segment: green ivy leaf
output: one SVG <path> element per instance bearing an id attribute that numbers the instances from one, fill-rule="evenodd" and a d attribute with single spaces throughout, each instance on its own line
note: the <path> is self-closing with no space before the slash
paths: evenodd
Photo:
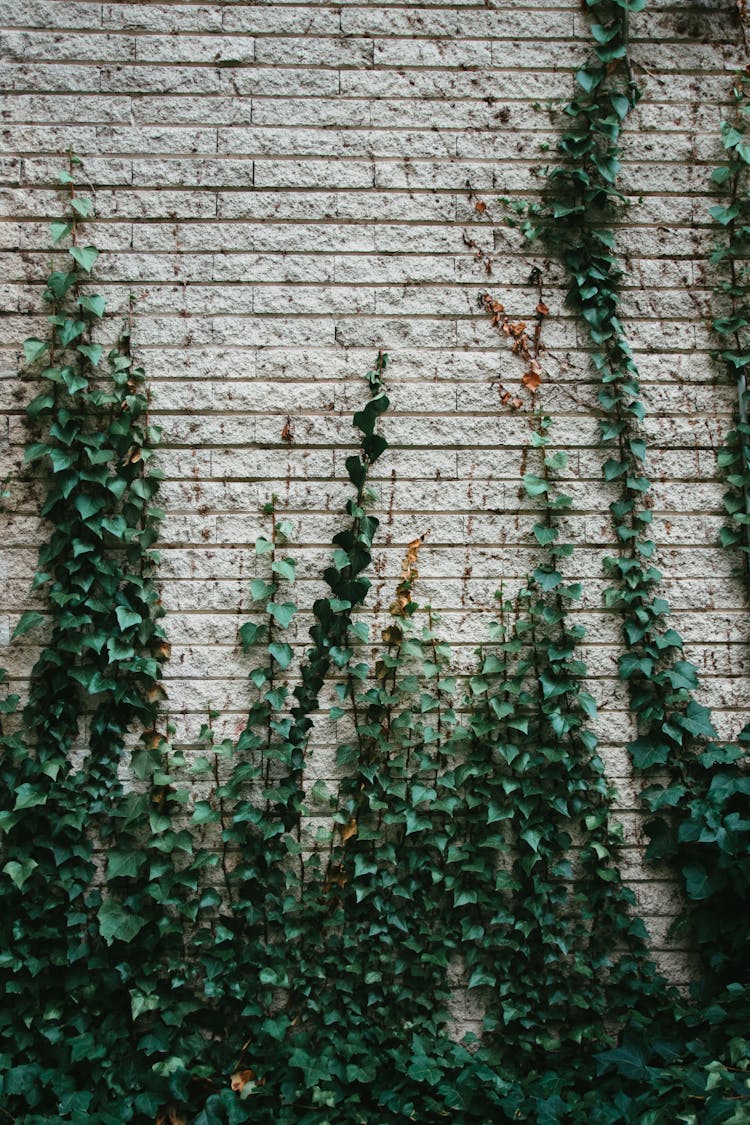
<path id="1" fill-rule="evenodd" d="M 108 897 L 100 906 L 98 912 L 99 932 L 109 947 L 115 941 L 130 943 L 147 924 L 147 920 L 114 899 Z"/>
<path id="2" fill-rule="evenodd" d="M 698 865 L 693 864 L 684 866 L 682 871 L 688 896 L 693 900 L 703 900 L 709 898 L 713 889 L 711 877 L 705 869 Z"/>
<path id="3" fill-rule="evenodd" d="M 7 874 L 16 887 L 20 890 L 38 866 L 37 861 L 30 857 L 27 857 L 20 861 L 11 860 L 5 863 L 2 869 L 5 874 Z"/>
<path id="4" fill-rule="evenodd" d="M 103 346 L 96 344 L 78 344 L 76 350 L 87 358 L 94 367 L 98 365 L 103 352 Z"/>
<path id="5" fill-rule="evenodd" d="M 70 200 L 70 205 L 81 217 L 86 218 L 92 213 L 93 208 L 93 204 L 90 199 L 83 197 L 72 197 Z"/>
<path id="6" fill-rule="evenodd" d="M 288 558 L 284 558 L 280 560 L 274 560 L 271 567 L 272 571 L 277 574 L 283 579 L 287 581 L 294 581 L 295 577 L 295 572 L 296 562 Z"/>
<path id="7" fill-rule="evenodd" d="M 267 608 L 268 612 L 273 616 L 281 628 L 284 629 L 288 627 L 295 613 L 297 608 L 295 604 L 290 602 L 280 603 L 269 602 Z"/>
<path id="8" fill-rule="evenodd" d="M 138 859 L 135 853 L 118 850 L 110 850 L 107 856 L 107 878 L 110 880 L 117 878 L 128 877 L 134 877 L 137 875 L 139 866 Z"/>
<path id="9" fill-rule="evenodd" d="M 38 339 L 31 336 L 24 341 L 23 346 L 25 361 L 29 365 L 38 361 L 47 351 L 49 346 L 47 342 Z"/>
<path id="10" fill-rule="evenodd" d="M 274 642 L 268 645 L 268 650 L 270 654 L 280 666 L 282 670 L 286 670 L 292 660 L 293 652 L 291 646 L 285 643 L 278 643 Z"/>
<path id="11" fill-rule="evenodd" d="M 11 640 L 17 639 L 33 629 L 37 628 L 44 620 L 43 615 L 35 611 L 25 611 L 20 618 L 13 631 L 11 636 Z"/>
<path id="12" fill-rule="evenodd" d="M 77 302 L 80 307 L 90 312 L 98 318 L 103 318 L 105 311 L 107 302 L 103 297 L 96 295 L 80 296 Z M 91 361 L 98 364 L 98 359 Z"/>
<path id="13" fill-rule="evenodd" d="M 69 250 L 70 254 L 81 268 L 90 273 L 94 264 L 99 255 L 99 251 L 92 245 L 84 247 L 73 246 Z"/>
<path id="14" fill-rule="evenodd" d="M 212 808 L 209 802 L 205 800 L 196 801 L 192 818 L 192 822 L 197 825 L 209 823 L 217 823 L 220 819 L 220 814 Z"/>
<path id="15" fill-rule="evenodd" d="M 53 221 L 50 225 L 50 229 L 53 243 L 57 244 L 70 234 L 73 228 L 72 223 L 64 221 Z"/>

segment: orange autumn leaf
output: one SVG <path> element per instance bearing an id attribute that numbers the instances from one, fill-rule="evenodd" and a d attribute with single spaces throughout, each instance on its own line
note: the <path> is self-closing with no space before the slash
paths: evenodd
<path id="1" fill-rule="evenodd" d="M 230 1086 L 232 1090 L 237 1093 L 241 1093 L 244 1088 L 247 1084 L 255 1079 L 255 1072 L 250 1068 L 234 1071 L 231 1077 Z"/>
<path id="2" fill-rule="evenodd" d="M 400 578 L 396 591 L 396 598 L 389 608 L 391 615 L 395 617 L 404 617 L 412 601 L 411 590 L 419 575 L 417 564 L 418 553 L 425 536 L 421 536 L 409 543 L 406 555 L 402 563 Z"/>
<path id="3" fill-rule="evenodd" d="M 478 200 L 475 205 L 475 211 L 480 214 L 485 213 L 487 209 L 487 205 L 483 200 Z"/>
<path id="4" fill-rule="evenodd" d="M 550 310 L 548 306 L 541 300 L 536 307 L 536 311 L 539 315 L 543 317 L 548 315 Z"/>
<path id="5" fill-rule="evenodd" d="M 341 834 L 342 842 L 345 843 L 350 839 L 357 836 L 358 832 L 358 821 L 353 817 L 342 829 Z"/>
<path id="6" fill-rule="evenodd" d="M 399 626 L 395 624 L 390 625 L 383 629 L 381 635 L 384 642 L 388 647 L 400 644 L 403 638 L 403 633 Z M 384 674 L 387 674 L 387 668 L 383 665 Z"/>
<path id="7" fill-rule="evenodd" d="M 187 1125 L 187 1117 L 172 1103 L 164 1106 L 159 1110 L 155 1119 L 155 1125 Z"/>
<path id="8" fill-rule="evenodd" d="M 539 365 L 536 361 L 532 361 L 528 369 L 522 377 L 521 382 L 532 393 L 536 391 L 541 382 L 541 369 Z"/>

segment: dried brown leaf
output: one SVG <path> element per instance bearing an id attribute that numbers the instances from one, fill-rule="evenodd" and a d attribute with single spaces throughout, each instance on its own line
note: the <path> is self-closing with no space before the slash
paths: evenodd
<path id="1" fill-rule="evenodd" d="M 541 382 L 541 369 L 536 361 L 532 361 L 528 369 L 522 377 L 521 382 L 530 392 L 535 393 Z"/>
<path id="2" fill-rule="evenodd" d="M 187 1125 L 187 1116 L 173 1103 L 169 1103 L 159 1110 L 155 1119 L 155 1125 Z"/>
<path id="3" fill-rule="evenodd" d="M 342 842 L 345 843 L 350 839 L 357 836 L 358 832 L 358 821 L 353 817 L 346 825 L 342 827 L 341 834 Z"/>
<path id="4" fill-rule="evenodd" d="M 251 1068 L 246 1068 L 234 1072 L 231 1077 L 230 1084 L 232 1091 L 240 1094 L 248 1082 L 254 1081 L 255 1077 L 255 1073 Z"/>

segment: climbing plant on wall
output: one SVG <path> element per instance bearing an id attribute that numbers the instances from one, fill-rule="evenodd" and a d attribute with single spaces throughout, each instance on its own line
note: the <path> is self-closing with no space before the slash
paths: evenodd
<path id="1" fill-rule="evenodd" d="M 568 301 L 588 328 L 598 377 L 605 479 L 620 490 L 610 508 L 617 545 L 606 603 L 623 624 L 620 668 L 640 730 L 630 748 L 650 817 L 650 858 L 674 862 L 686 893 L 703 979 L 695 1001 L 678 996 L 656 972 L 619 861 L 620 838 L 597 742 L 576 611 L 582 592 L 564 533 L 566 453 L 554 448 L 554 420 L 541 410 L 531 416 L 523 491 L 535 563 L 519 590 L 499 590 L 494 621 L 467 677 L 457 675 L 435 611 L 418 603 L 421 537 L 410 543 L 390 608 L 373 628 L 364 615 L 375 535 L 370 469 L 388 449 L 387 359 L 375 357 L 345 468 L 351 492 L 322 577 L 326 592 L 309 608 L 298 600 L 291 526 L 272 497 L 260 514 L 248 619 L 238 632 L 247 667 L 248 711 L 236 738 L 220 738 L 213 707 L 195 746 L 174 748 L 162 712 L 162 671 L 169 652 L 155 580 L 160 509 L 144 375 L 131 358 L 128 326 L 105 357 L 106 305 L 90 284 L 99 251 L 85 239 L 94 204 L 77 190 L 75 160 L 61 177 L 67 211 L 51 228 L 59 254 L 45 287 L 48 332 L 23 346 L 39 394 L 31 400 L 28 462 L 44 495 L 40 511 L 49 528 L 34 581 L 44 607 L 22 615 L 15 637 L 41 640 L 26 707 L 7 697 L 0 766 L 2 853 L 0 966 L 7 1003 L 0 1014 L 0 1087 L 5 1115 L 18 1122 L 296 1123 L 479 1122 L 744 1123 L 749 1113 L 747 1018 L 748 781 L 738 745 L 720 743 L 658 586 L 639 377 L 619 314 L 620 267 L 613 232 L 622 201 L 617 184 L 620 133 L 638 95 L 628 63 L 627 20 L 646 0 L 590 0 L 594 56 L 577 73 L 578 89 L 543 200 L 522 215 L 525 233 L 542 237 L 569 273 Z M 314 778 L 310 753 L 315 727 L 336 724 L 338 784 Z M 452 1029 L 457 994 L 477 1011 L 482 1033 L 456 1043 Z"/>
<path id="2" fill-rule="evenodd" d="M 526 210 L 523 229 L 530 238 L 541 237 L 566 267 L 569 279 L 568 303 L 583 318 L 593 349 L 592 362 L 601 382 L 602 440 L 613 449 L 603 465 L 604 480 L 618 484 L 621 495 L 610 505 L 619 551 L 606 565 L 614 581 L 604 600 L 622 616 L 625 647 L 619 670 L 640 730 L 630 749 L 635 768 L 646 775 L 670 773 L 670 783 L 652 782 L 643 794 L 653 816 L 647 826 L 652 839 L 646 858 L 674 862 L 689 902 L 693 937 L 703 955 L 703 1004 L 709 996 L 716 1006 L 703 1029 L 707 1046 L 717 1028 L 718 1043 L 744 1020 L 747 930 L 737 922 L 737 907 L 744 911 L 748 893 L 748 798 L 750 779 L 741 763 L 747 732 L 741 731 L 738 745 L 720 745 L 708 711 L 692 694 L 698 685 L 697 669 L 684 658 L 681 636 L 667 624 L 669 606 L 656 590 L 662 577 L 654 562 L 656 545 L 650 535 L 652 515 L 646 503 L 650 484 L 645 467 L 647 450 L 641 424 L 645 414 L 637 368 L 619 316 L 621 270 L 616 253 L 614 225 L 624 200 L 617 187 L 621 125 L 639 97 L 628 62 L 627 16 L 646 5 L 611 0 L 590 4 L 599 22 L 593 25 L 596 61 L 577 72 L 581 93 L 564 111 L 571 119 L 558 148 L 564 161 L 550 172 L 543 203 Z M 739 337 L 723 357 L 742 369 Z M 735 303 L 742 295 L 736 274 L 726 289 Z M 732 332 L 731 318 L 718 322 L 717 331 Z M 689 1011 L 683 1016 L 692 1028 L 701 1018 Z M 732 259 L 733 251 L 724 245 L 717 257 Z M 734 1114 L 730 1098 L 717 1113 Z M 716 217 L 732 222 L 731 206 Z M 741 490 L 743 481 L 735 476 L 729 483 Z M 734 314 L 741 320 L 743 310 L 735 305 Z"/>
<path id="3" fill-rule="evenodd" d="M 721 134 L 727 160 L 713 172 L 712 180 L 726 192 L 726 197 L 711 209 L 711 216 L 722 230 L 722 237 L 717 241 L 711 261 L 721 270 L 715 293 L 722 306 L 721 315 L 714 319 L 713 326 L 722 346 L 717 356 L 724 364 L 737 396 L 737 425 L 729 433 L 719 453 L 719 465 L 725 472 L 728 488 L 724 501 L 728 524 L 722 531 L 722 544 L 742 552 L 744 575 L 750 574 L 750 424 L 748 420 L 747 385 L 748 349 L 747 331 L 750 320 L 747 268 L 744 264 L 750 217 L 750 199 L 748 195 L 748 170 L 750 166 L 750 147 L 746 141 L 750 108 L 748 97 L 748 73 L 738 75 L 733 88 L 734 118 L 722 124 Z"/>

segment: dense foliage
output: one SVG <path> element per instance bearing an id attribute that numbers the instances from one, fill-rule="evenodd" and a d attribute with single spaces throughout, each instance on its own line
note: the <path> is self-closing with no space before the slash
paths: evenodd
<path id="1" fill-rule="evenodd" d="M 721 346 L 718 357 L 724 364 L 737 392 L 737 424 L 729 434 L 719 454 L 719 463 L 726 475 L 728 487 L 724 502 L 728 520 L 722 534 L 723 545 L 742 551 L 746 581 L 750 580 L 750 422 L 748 418 L 748 396 L 747 371 L 750 360 L 748 329 L 750 325 L 750 297 L 748 291 L 747 242 L 750 231 L 750 194 L 748 190 L 748 174 L 750 170 L 750 146 L 747 142 L 750 114 L 749 75 L 747 70 L 737 77 L 733 90 L 735 111 L 733 120 L 722 124 L 722 139 L 727 159 L 713 174 L 713 181 L 724 188 L 726 198 L 710 210 L 712 218 L 724 231 L 717 243 L 711 260 L 720 268 L 720 279 L 715 291 L 722 306 L 720 315 L 713 320 L 713 328 L 719 337 Z"/>
<path id="2" fill-rule="evenodd" d="M 672 991 L 649 960 L 646 933 L 618 867 L 619 834 L 597 742 L 574 608 L 582 593 L 559 522 L 573 502 L 561 489 L 567 454 L 553 447 L 553 419 L 534 414 L 523 486 L 538 560 L 519 592 L 498 594 L 496 616 L 470 674 L 458 677 L 432 609 L 417 605 L 420 539 L 410 544 L 384 629 L 374 638 L 363 615 L 376 521 L 368 472 L 387 447 L 387 356 L 379 354 L 367 378 L 367 399 L 353 418 L 358 444 L 345 463 L 352 492 L 312 611 L 308 645 L 300 650 L 291 527 L 268 501 L 250 591 L 253 612 L 238 634 L 248 661 L 249 713 L 236 739 L 218 739 L 211 711 L 196 747 L 174 749 L 159 724 L 160 681 L 168 650 L 155 583 L 158 475 L 149 464 L 158 434 L 149 423 L 144 377 L 130 356 L 127 327 L 105 359 L 100 337 L 106 304 L 89 282 L 99 252 L 80 237 L 93 205 L 76 191 L 74 161 L 62 178 L 68 207 L 52 238 L 67 245 L 46 282 L 49 334 L 25 341 L 26 362 L 43 387 L 28 409 L 36 435 L 26 454 L 46 492 L 40 510 L 50 529 L 35 581 L 45 610 L 22 615 L 15 636 L 42 637 L 26 708 L 7 698 L 0 764 L 1 856 L 0 971 L 6 1003 L 0 1015 L 2 1113 L 15 1122 L 302 1123 L 468 1122 L 741 1124 L 750 1120 L 747 986 L 750 784 L 742 759 L 747 731 L 732 746 L 719 742 L 657 584 L 639 375 L 618 316 L 620 269 L 612 233 L 623 201 L 616 186 L 620 131 L 638 95 L 627 62 L 627 20 L 646 0 L 591 0 L 594 59 L 583 68 L 543 201 L 520 219 L 566 266 L 570 303 L 588 327 L 600 388 L 604 478 L 620 487 L 611 512 L 619 550 L 608 562 L 607 604 L 622 620 L 624 648 L 619 667 L 639 729 L 629 751 L 644 780 L 651 859 L 673 864 L 690 907 L 686 922 L 702 961 L 701 983 L 689 1002 Z M 310 739 L 323 722 L 335 724 L 337 788 L 311 774 Z M 483 1031 L 456 1041 L 456 1005 L 475 1010 Z M 742 278 L 736 271 L 726 293 L 744 317 Z M 739 342 L 721 352 L 734 371 L 745 367 Z M 724 132 L 732 161 L 743 159 L 740 141 Z M 730 215 L 727 260 L 739 258 Z"/>

